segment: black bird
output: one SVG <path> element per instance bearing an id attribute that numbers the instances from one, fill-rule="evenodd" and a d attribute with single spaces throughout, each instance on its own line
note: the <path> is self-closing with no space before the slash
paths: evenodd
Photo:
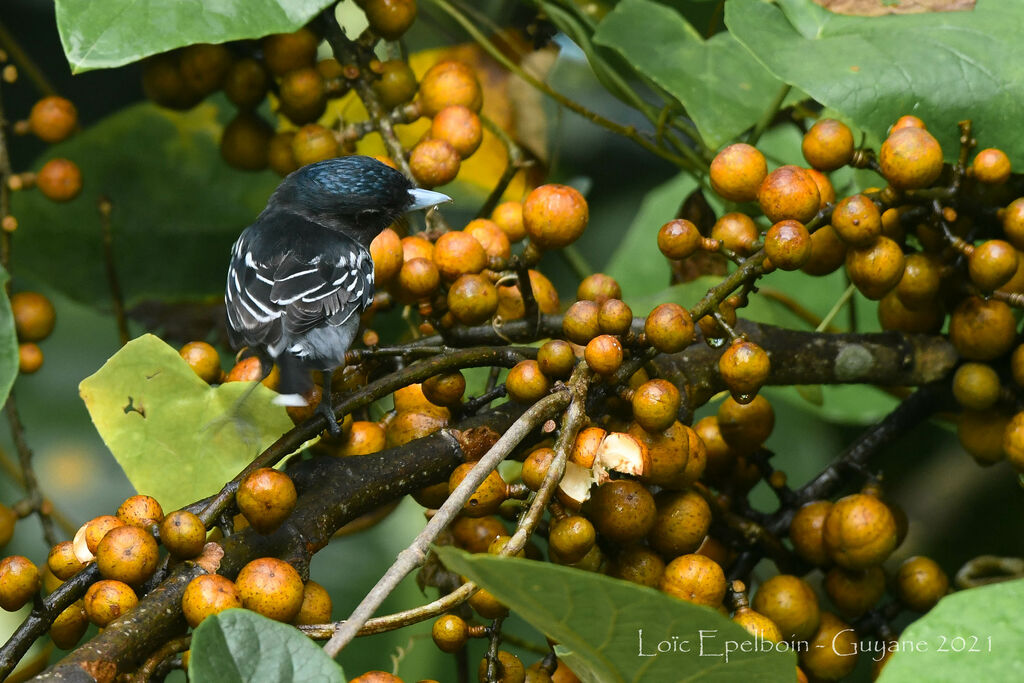
<path id="1" fill-rule="evenodd" d="M 234 348 L 248 347 L 259 355 L 266 374 L 272 361 L 278 364 L 281 376 L 277 404 L 306 405 L 303 395 L 312 387 L 311 370 L 324 371 L 323 397 L 317 411 L 324 413 L 331 433 L 339 431 L 330 400 L 331 371 L 344 364 L 345 355 L 358 331 L 361 312 L 372 302 L 374 294 L 374 266 L 368 247 L 375 236 L 405 212 L 451 201 L 446 194 L 415 188 L 403 174 L 368 156 L 346 156 L 306 165 L 287 176 L 268 200 L 267 206 L 232 246 L 225 298 L 229 338 Z"/>

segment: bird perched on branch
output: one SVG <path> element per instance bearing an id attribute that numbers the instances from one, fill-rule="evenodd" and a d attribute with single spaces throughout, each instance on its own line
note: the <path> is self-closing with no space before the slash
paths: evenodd
<path id="1" fill-rule="evenodd" d="M 244 230 L 232 248 L 225 298 L 229 337 L 234 348 L 248 347 L 259 356 L 266 376 L 272 362 L 278 365 L 281 377 L 276 402 L 283 405 L 307 405 L 304 397 L 312 387 L 311 370 L 323 371 L 323 392 L 318 411 L 324 414 L 332 434 L 340 431 L 331 406 L 331 371 L 344 364 L 345 355 L 357 333 L 361 314 L 374 297 L 374 266 L 369 250 L 371 240 L 402 214 L 452 200 L 446 194 L 415 188 L 403 174 L 372 158 L 354 155 L 331 159 L 304 166 L 284 178 L 254 223 Z"/>

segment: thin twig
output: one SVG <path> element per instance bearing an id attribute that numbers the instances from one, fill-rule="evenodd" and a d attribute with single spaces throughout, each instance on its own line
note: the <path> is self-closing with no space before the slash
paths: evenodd
<path id="1" fill-rule="evenodd" d="M 334 657 L 351 641 L 384 600 L 406 576 L 422 563 L 431 544 L 437 536 L 455 517 L 479 485 L 501 461 L 505 459 L 526 436 L 553 414 L 565 408 L 570 399 L 568 391 L 558 391 L 540 400 L 524 413 L 501 437 L 468 473 L 408 548 L 399 553 L 397 560 L 365 597 L 338 631 L 324 647 L 325 653 Z"/>
<path id="2" fill-rule="evenodd" d="M 113 249 L 113 239 L 111 222 L 112 204 L 108 197 L 100 197 L 97 207 L 101 222 L 106 273 L 121 346 L 127 344 L 130 339 L 130 333 L 126 321 L 123 296 L 116 268 Z"/>

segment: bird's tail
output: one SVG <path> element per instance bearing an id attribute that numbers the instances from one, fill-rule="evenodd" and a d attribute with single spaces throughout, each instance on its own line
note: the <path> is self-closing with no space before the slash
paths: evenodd
<path id="1" fill-rule="evenodd" d="M 310 373 L 297 358 L 286 353 L 276 359 L 280 377 L 277 390 L 279 395 L 272 400 L 276 405 L 292 406 L 305 406 L 309 404 L 306 398 L 313 386 L 313 382 Z"/>

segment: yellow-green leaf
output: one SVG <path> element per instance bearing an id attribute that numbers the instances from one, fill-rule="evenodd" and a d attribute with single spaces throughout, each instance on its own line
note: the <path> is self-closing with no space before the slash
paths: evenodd
<path id="1" fill-rule="evenodd" d="M 126 344 L 94 374 L 80 382 L 79 390 L 97 430 L 137 491 L 155 497 L 168 511 L 215 493 L 262 450 L 293 426 L 284 408 L 271 403 L 274 393 L 260 385 L 242 402 L 238 400 L 253 387 L 250 383 L 234 382 L 212 387 L 201 380 L 172 347 L 148 333 Z"/>

